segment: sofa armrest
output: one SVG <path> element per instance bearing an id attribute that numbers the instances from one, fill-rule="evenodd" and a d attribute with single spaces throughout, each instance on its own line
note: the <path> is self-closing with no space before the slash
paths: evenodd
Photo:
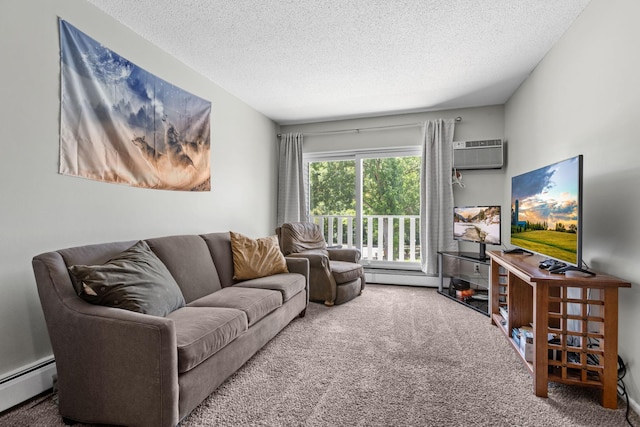
<path id="1" fill-rule="evenodd" d="M 80 422 L 135 425 L 175 426 L 179 420 L 178 407 L 173 403 L 178 401 L 177 345 L 174 322 L 170 319 L 90 304 L 75 295 L 65 263 L 59 253 L 51 252 L 35 257 L 32 263 L 58 372 L 59 412 L 64 417 Z"/>
<path id="2" fill-rule="evenodd" d="M 287 268 L 290 273 L 295 273 L 302 274 L 305 278 L 305 290 L 307 298 L 307 305 L 309 301 L 310 291 L 310 272 L 309 259 L 302 257 L 296 257 L 286 256 L 285 259 L 287 264 Z"/>
<path id="3" fill-rule="evenodd" d="M 328 252 L 330 260 L 349 262 L 357 263 L 360 260 L 361 254 L 360 250 L 355 248 L 328 248 Z"/>
<path id="4" fill-rule="evenodd" d="M 301 257 L 286 256 L 285 258 L 289 272 L 303 274 L 308 280 L 309 270 L 309 261 L 307 258 Z"/>

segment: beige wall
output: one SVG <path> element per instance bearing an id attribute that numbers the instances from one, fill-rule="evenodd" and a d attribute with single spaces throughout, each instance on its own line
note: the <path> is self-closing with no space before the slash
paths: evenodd
<path id="1" fill-rule="evenodd" d="M 509 142 L 509 163 L 507 177 L 579 154 L 584 154 L 584 187 L 583 258 L 590 267 L 633 282 L 633 288 L 620 290 L 619 353 L 631 369 L 625 378 L 632 400 L 640 401 L 640 297 L 640 222 L 637 218 L 640 207 L 640 150 L 638 126 L 640 115 L 640 85 L 638 75 L 640 67 L 640 52 L 637 43 L 640 38 L 640 3 L 636 0 L 592 0 L 583 13 L 505 106 L 505 135 Z M 505 205 L 509 201 L 510 182 L 506 180 L 504 191 Z"/>
<path id="2" fill-rule="evenodd" d="M 41 252 L 75 245 L 176 234 L 235 230 L 255 237 L 272 233 L 275 223 L 275 195 L 277 179 L 276 125 L 211 82 L 138 36 L 83 0 L 38 1 L 34 0 L 10 1 L 0 2 L 0 52 L 2 59 L 0 86 L 0 121 L 2 125 L 2 166 L 0 170 L 0 290 L 0 377 L 42 358 L 52 356 L 31 268 L 31 258 Z M 58 16 L 62 18 L 124 57 L 167 81 L 212 102 L 211 147 L 212 192 L 196 193 L 150 190 L 97 182 L 57 174 L 60 105 Z"/>

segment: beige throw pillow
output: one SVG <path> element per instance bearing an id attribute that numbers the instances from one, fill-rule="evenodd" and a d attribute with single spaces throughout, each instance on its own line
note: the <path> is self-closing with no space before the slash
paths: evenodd
<path id="1" fill-rule="evenodd" d="M 234 279 L 239 280 L 245 280 L 268 276 L 275 274 L 288 272 L 286 261 L 279 247 L 277 236 L 272 236 L 256 239 L 252 239 L 241 234 L 233 232 L 230 232 L 234 269 Z"/>

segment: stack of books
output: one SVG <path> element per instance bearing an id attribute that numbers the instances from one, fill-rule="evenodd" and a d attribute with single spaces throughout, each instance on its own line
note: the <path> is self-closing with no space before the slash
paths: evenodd
<path id="1" fill-rule="evenodd" d="M 512 328 L 512 338 L 516 343 L 521 353 L 527 362 L 533 362 L 533 355 L 534 351 L 533 340 L 533 329 L 529 326 L 522 326 L 519 328 Z"/>
<path id="2" fill-rule="evenodd" d="M 506 305 L 502 306 L 502 304 L 499 308 L 499 312 L 500 314 L 504 319 L 506 322 L 508 319 L 508 308 Z"/>

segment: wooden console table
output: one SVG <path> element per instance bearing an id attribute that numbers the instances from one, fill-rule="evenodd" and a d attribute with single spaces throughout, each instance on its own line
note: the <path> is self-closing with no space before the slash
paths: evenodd
<path id="1" fill-rule="evenodd" d="M 602 407 L 617 409 L 618 291 L 619 287 L 631 287 L 630 283 L 608 275 L 600 274 L 589 276 L 583 273 L 570 271 L 563 275 L 553 274 L 538 267 L 541 257 L 524 254 L 505 254 L 499 251 L 488 252 L 491 260 L 490 287 L 490 319 L 507 337 L 532 375 L 535 396 L 548 397 L 548 383 L 552 382 L 600 388 L 602 392 Z M 513 328 L 533 327 L 533 358 L 529 363 L 512 334 Z"/>

